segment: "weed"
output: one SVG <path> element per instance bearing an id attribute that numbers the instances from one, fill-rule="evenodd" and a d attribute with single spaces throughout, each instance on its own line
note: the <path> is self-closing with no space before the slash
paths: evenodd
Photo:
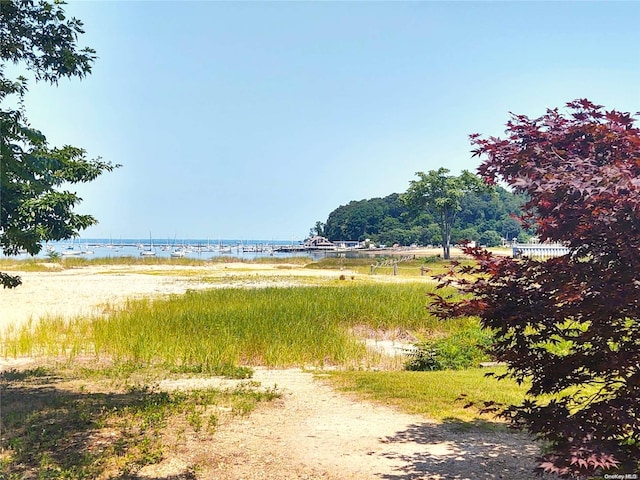
<path id="1" fill-rule="evenodd" d="M 209 433 L 214 433 L 216 429 L 220 422 L 218 415 L 214 413 L 213 413 L 209 415 L 207 422 L 207 429 Z"/>
<path id="2" fill-rule="evenodd" d="M 203 421 L 202 416 L 202 412 L 198 409 L 196 405 L 190 405 L 190 409 L 186 416 L 188 422 L 195 432 L 199 432 L 202 428 Z"/>
<path id="3" fill-rule="evenodd" d="M 480 362 L 490 360 L 485 350 L 490 344 L 492 340 L 491 334 L 477 326 L 463 329 L 445 337 L 423 341 L 407 351 L 408 359 L 405 365 L 406 370 L 420 371 L 433 370 L 458 370 L 478 366 Z"/>
<path id="4" fill-rule="evenodd" d="M 131 478 L 145 465 L 157 463 L 162 459 L 165 447 L 162 432 L 170 418 L 183 417 L 193 432 L 213 432 L 221 420 L 216 414 L 208 413 L 212 407 L 245 415 L 260 402 L 269 401 L 279 394 L 274 391 L 260 391 L 256 382 L 247 382 L 232 390 L 207 389 L 190 392 L 160 392 L 155 384 L 141 382 L 130 385 L 124 390 L 107 393 L 94 392 L 86 382 L 83 390 L 70 388 L 85 370 L 46 370 L 47 375 L 56 379 L 55 387 L 42 388 L 41 377 L 32 371 L 19 376 L 16 371 L 11 374 L 12 381 L 3 388 L 3 423 L 2 458 L 0 462 L 0 478 L 14 479 L 32 477 L 35 471 L 39 478 L 74 479 L 105 478 L 105 472 L 111 472 L 108 478 Z M 99 375 L 93 370 L 92 377 L 99 384 Z"/>
<path id="5" fill-rule="evenodd" d="M 200 364 L 196 365 L 184 365 L 174 366 L 168 365 L 167 367 L 171 373 L 188 373 L 197 374 L 206 373 L 232 379 L 247 379 L 253 377 L 253 369 L 249 367 L 225 364 L 213 367 L 213 371 L 205 371 L 205 367 Z"/>
<path id="6" fill-rule="evenodd" d="M 37 378 L 38 379 L 51 377 L 53 374 L 53 369 L 42 366 L 32 368 L 23 370 L 12 369 L 6 370 L 0 373 L 0 379 L 7 381 L 22 381 L 33 378 Z"/>

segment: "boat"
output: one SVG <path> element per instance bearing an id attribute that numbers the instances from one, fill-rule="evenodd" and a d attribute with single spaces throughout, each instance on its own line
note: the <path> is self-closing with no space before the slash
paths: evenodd
<path id="1" fill-rule="evenodd" d="M 314 236 L 304 241 L 304 243 L 296 245 L 283 245 L 273 249 L 274 252 L 289 253 L 300 252 L 323 251 L 334 251 L 338 250 L 337 246 L 326 238 L 321 236 Z"/>
<path id="2" fill-rule="evenodd" d="M 88 254 L 92 254 L 93 252 L 88 250 L 85 244 L 85 249 L 81 243 L 79 249 L 75 249 L 75 240 L 76 239 L 72 240 L 72 244 L 70 245 L 65 249 L 61 252 L 61 255 L 66 256 L 76 256 Z"/>
<path id="3" fill-rule="evenodd" d="M 144 249 L 140 251 L 140 256 L 147 257 L 151 257 L 156 255 L 156 252 L 153 247 L 153 242 L 150 233 L 150 244 L 148 249 Z"/>

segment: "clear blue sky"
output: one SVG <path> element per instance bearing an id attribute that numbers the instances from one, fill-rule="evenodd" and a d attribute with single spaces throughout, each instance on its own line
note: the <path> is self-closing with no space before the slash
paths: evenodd
<path id="1" fill-rule="evenodd" d="M 84 147 L 89 154 L 124 166 L 78 189 L 84 200 L 78 211 L 94 214 L 101 223 L 84 232 L 82 237 L 137 237 L 222 238 L 291 240 L 304 238 L 317 219 L 324 222 L 331 211 L 347 202 L 404 192 L 417 172 L 446 167 L 456 174 L 463 169 L 475 170 L 479 161 L 471 158 L 468 134 L 502 135 L 509 111 L 535 116 L 580 96 L 621 111 L 640 112 L 640 2 L 162 2 L 71 2 L 65 10 L 86 23 L 81 45 L 96 48 L 99 57 L 89 78 L 60 82 L 58 87 L 31 84 L 26 110 L 33 126 L 42 130 L 53 147 L 68 144 Z"/>

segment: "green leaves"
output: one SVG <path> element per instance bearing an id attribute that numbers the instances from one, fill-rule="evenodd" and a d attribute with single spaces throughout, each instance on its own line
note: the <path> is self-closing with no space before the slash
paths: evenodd
<path id="1" fill-rule="evenodd" d="M 442 243 L 445 260 L 450 258 L 451 231 L 457 215 L 462 208 L 462 199 L 467 193 L 489 191 L 489 187 L 485 186 L 480 178 L 464 170 L 460 176 L 448 176 L 449 170 L 441 167 L 437 170 L 432 170 L 427 173 L 421 172 L 415 172 L 420 179 L 411 181 L 408 191 L 401 197 L 403 202 L 414 212 L 424 208 L 437 216 L 442 236 Z"/>
<path id="2" fill-rule="evenodd" d="M 15 276 L 9 275 L 3 272 L 0 272 L 0 284 L 5 288 L 14 288 L 18 286 L 22 283 L 20 276 Z"/>
<path id="3" fill-rule="evenodd" d="M 0 35 L 3 40 L 0 44 L 0 59 L 16 64 L 23 63 L 34 75 L 37 80 L 42 80 L 55 84 L 60 78 L 77 76 L 81 78 L 91 72 L 91 66 L 96 57 L 94 49 L 86 48 L 80 49 L 77 44 L 78 36 L 83 33 L 82 22 L 74 18 L 68 19 L 64 16 L 63 2 L 52 4 L 44 1 L 35 3 L 31 1 L 11 0 L 13 1 L 3 1 L 0 10 Z"/>
<path id="4" fill-rule="evenodd" d="M 80 49 L 77 44 L 78 36 L 83 33 L 81 21 L 64 16 L 63 2 L 50 3 L 43 1 L 13 0 L 3 1 L 0 10 L 0 98 L 0 156 L 0 244 L 5 254 L 14 254 L 23 249 L 32 254 L 38 253 L 44 241 L 66 239 L 78 235 L 79 231 L 97 222 L 92 216 L 74 214 L 73 209 L 81 200 L 74 192 L 57 190 L 60 186 L 93 181 L 101 174 L 119 167 L 99 159 L 88 159 L 84 149 L 67 145 L 60 148 L 49 146 L 43 133 L 29 125 L 24 110 L 24 96 L 27 92 L 27 78 L 20 76 L 13 80 L 6 78 L 3 66 L 6 61 L 23 65 L 36 79 L 55 84 L 62 77 L 83 77 L 89 73 L 96 53 L 90 48 Z M 20 284 L 15 278 L 3 274 L 2 285 L 11 288 Z M 5 104 L 11 96 L 17 96 L 18 108 Z"/>

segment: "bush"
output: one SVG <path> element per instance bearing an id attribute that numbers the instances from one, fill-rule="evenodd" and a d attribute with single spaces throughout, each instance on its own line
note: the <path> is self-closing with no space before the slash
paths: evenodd
<path id="1" fill-rule="evenodd" d="M 409 358 L 405 364 L 405 369 L 411 371 L 460 370 L 476 366 L 481 362 L 490 359 L 484 351 L 490 346 L 492 337 L 488 332 L 477 329 L 467 329 L 447 337 L 425 341 L 415 344 L 413 349 L 408 351 Z"/>

